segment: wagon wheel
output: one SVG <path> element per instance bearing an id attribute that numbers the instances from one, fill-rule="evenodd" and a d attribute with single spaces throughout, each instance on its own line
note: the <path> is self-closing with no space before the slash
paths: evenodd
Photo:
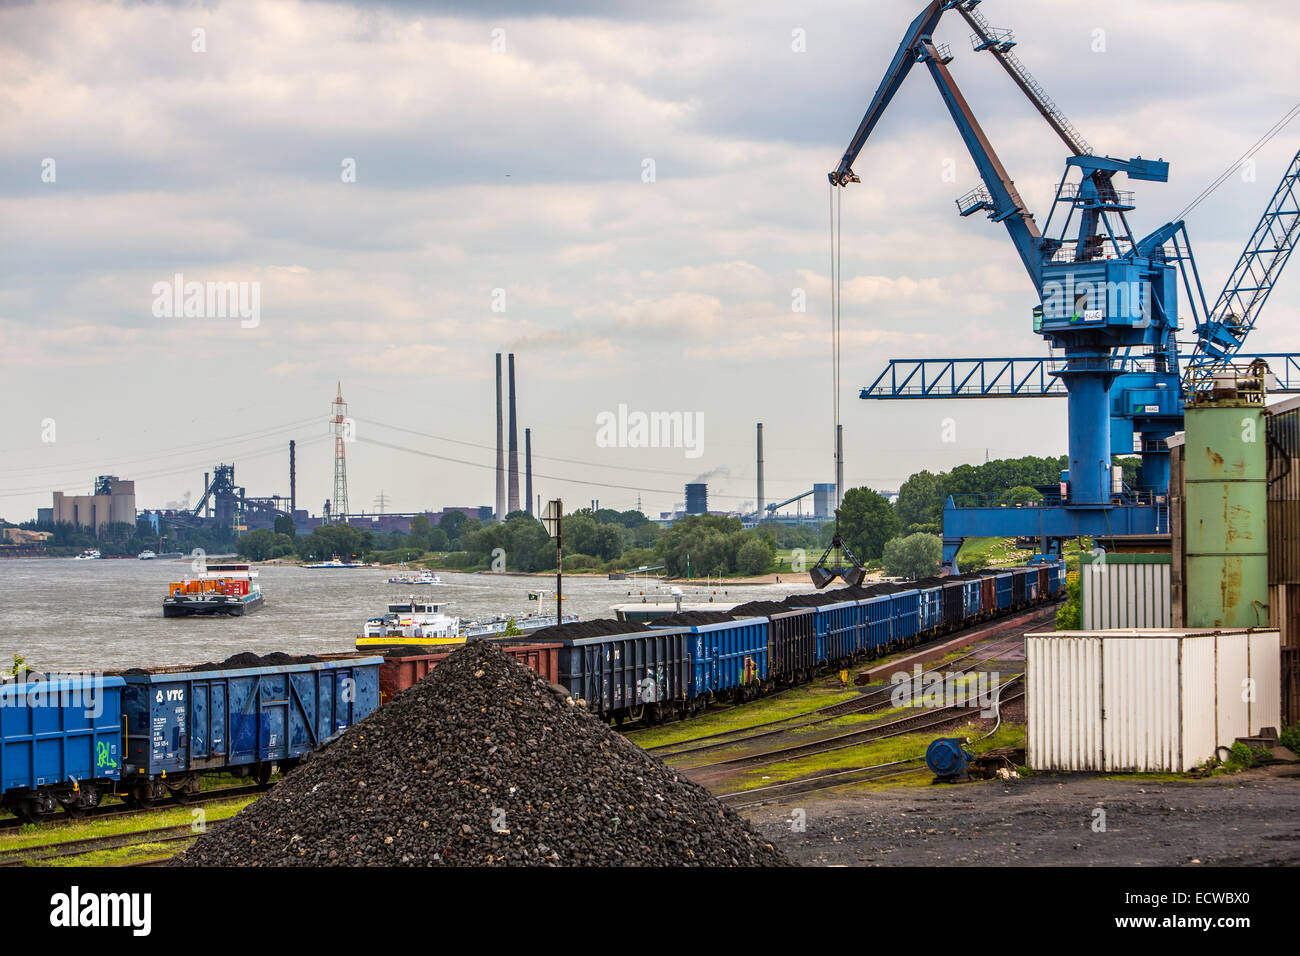
<path id="1" fill-rule="evenodd" d="M 137 809 L 149 809 L 154 807 L 158 804 L 155 798 L 142 792 L 137 790 L 123 795 L 121 800 L 128 806 Z"/>
<path id="2" fill-rule="evenodd" d="M 272 765 L 269 761 L 258 764 L 255 774 L 255 780 L 258 787 L 265 790 L 269 788 L 272 774 Z"/>

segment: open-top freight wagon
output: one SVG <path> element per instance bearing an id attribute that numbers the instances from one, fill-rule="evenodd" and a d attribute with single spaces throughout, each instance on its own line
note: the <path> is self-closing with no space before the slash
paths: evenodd
<path id="1" fill-rule="evenodd" d="M 635 623 L 594 621 L 543 629 L 529 639 L 559 644 L 559 683 L 598 714 L 617 723 L 632 720 L 653 723 L 698 712 L 712 699 L 743 700 L 776 686 L 807 681 L 819 671 L 894 652 L 974 624 L 1059 597 L 1064 578 L 1057 564 L 901 584 L 889 582 L 790 596 L 783 602 L 752 602 L 727 612 L 690 612 L 659 619 L 646 628 Z M 618 633 L 593 634 L 592 627 L 606 627 Z"/>
<path id="2" fill-rule="evenodd" d="M 73 816 L 95 807 L 106 793 L 120 794 L 126 802 L 146 807 L 171 794 L 180 800 L 199 792 L 204 774 L 222 773 L 252 778 L 264 786 L 276 766 L 287 771 L 306 755 L 373 711 L 379 704 L 379 669 L 382 658 L 329 654 L 321 658 L 237 666 L 211 665 L 168 667 L 0 685 L 0 804 L 26 819 L 37 820 L 62 808 Z"/>

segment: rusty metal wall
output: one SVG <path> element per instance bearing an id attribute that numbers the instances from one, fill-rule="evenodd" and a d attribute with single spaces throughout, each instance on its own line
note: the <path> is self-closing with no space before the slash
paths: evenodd
<path id="1" fill-rule="evenodd" d="M 1300 407 L 1268 415 L 1267 425 L 1269 461 L 1268 476 L 1268 525 L 1269 585 L 1300 584 Z M 1291 646 L 1294 641 L 1283 641 Z"/>
<path id="2" fill-rule="evenodd" d="M 1286 647 L 1281 650 L 1281 674 L 1282 714 L 1284 722 L 1289 726 L 1300 722 L 1300 647 Z"/>

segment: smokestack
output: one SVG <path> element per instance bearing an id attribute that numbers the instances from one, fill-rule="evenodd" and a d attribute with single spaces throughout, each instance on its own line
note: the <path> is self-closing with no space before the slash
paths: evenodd
<path id="1" fill-rule="evenodd" d="M 835 456 L 836 472 L 835 491 L 836 509 L 838 510 L 842 504 L 844 491 L 843 484 L 843 457 L 842 434 L 842 424 L 836 424 L 836 447 Z"/>
<path id="2" fill-rule="evenodd" d="M 525 491 L 528 513 L 534 516 L 531 453 L 531 428 L 525 428 Z"/>
<path id="3" fill-rule="evenodd" d="M 501 353 L 496 353 L 496 487 L 495 510 L 497 520 L 503 520 L 505 516 L 506 501 L 503 433 L 502 380 Z"/>
<path id="4" fill-rule="evenodd" d="M 757 514 L 761 522 L 764 510 L 764 472 L 763 449 L 763 425 L 760 421 L 757 425 Z"/>
<path id="5" fill-rule="evenodd" d="M 508 477 L 508 513 L 516 511 L 520 509 L 518 446 L 514 354 L 510 353 L 508 357 L 509 401 L 509 454 Z"/>
<path id="6" fill-rule="evenodd" d="M 289 446 L 289 468 L 290 490 L 290 517 L 292 518 L 296 510 L 296 454 L 295 441 L 290 439 Z"/>
<path id="7" fill-rule="evenodd" d="M 205 497 L 209 486 L 210 474 L 206 472 L 204 474 L 203 487 Z M 205 503 L 202 509 L 203 513 L 200 517 L 208 517 L 210 513 L 210 506 Z"/>

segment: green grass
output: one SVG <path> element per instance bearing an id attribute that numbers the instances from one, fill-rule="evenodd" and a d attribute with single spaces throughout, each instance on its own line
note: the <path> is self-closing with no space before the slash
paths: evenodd
<path id="1" fill-rule="evenodd" d="M 179 806 L 133 814 L 107 815 L 59 825 L 29 824 L 17 830 L 0 832 L 0 852 L 34 848 L 53 843 L 82 839 L 114 836 L 146 830 L 190 824 L 194 819 L 193 810 L 203 809 L 207 823 L 230 817 L 259 797 L 256 793 L 225 802 L 198 807 Z"/>
<path id="2" fill-rule="evenodd" d="M 995 733 L 983 740 L 977 739 L 985 732 L 979 723 L 972 721 L 947 731 L 930 730 L 867 742 L 861 745 L 780 762 L 745 772 L 732 789 L 742 791 L 824 772 L 883 764 L 923 756 L 931 741 L 940 736 L 970 737 L 973 741 L 965 746 L 976 755 L 1000 747 L 1024 747 L 1024 726 L 1016 724 L 1003 723 Z M 917 775 L 912 773 L 876 782 L 868 781 L 854 786 L 869 787 L 914 785 L 930 779 L 929 771 L 920 762 Z"/>
<path id="3" fill-rule="evenodd" d="M 151 860 L 176 855 L 192 844 L 192 840 L 163 843 L 146 843 L 95 851 L 77 855 L 37 861 L 27 864 L 31 866 L 66 867 L 93 867 L 116 866 L 135 861 Z"/>
<path id="4" fill-rule="evenodd" d="M 858 697 L 857 691 L 839 689 L 838 681 L 832 678 L 833 684 L 820 682 L 795 688 L 780 694 L 736 707 L 718 708 L 691 719 L 670 724 L 661 727 L 629 732 L 628 737 L 643 748 L 667 744 L 711 734 L 744 729 L 767 721 L 802 715 L 821 707 Z"/>

